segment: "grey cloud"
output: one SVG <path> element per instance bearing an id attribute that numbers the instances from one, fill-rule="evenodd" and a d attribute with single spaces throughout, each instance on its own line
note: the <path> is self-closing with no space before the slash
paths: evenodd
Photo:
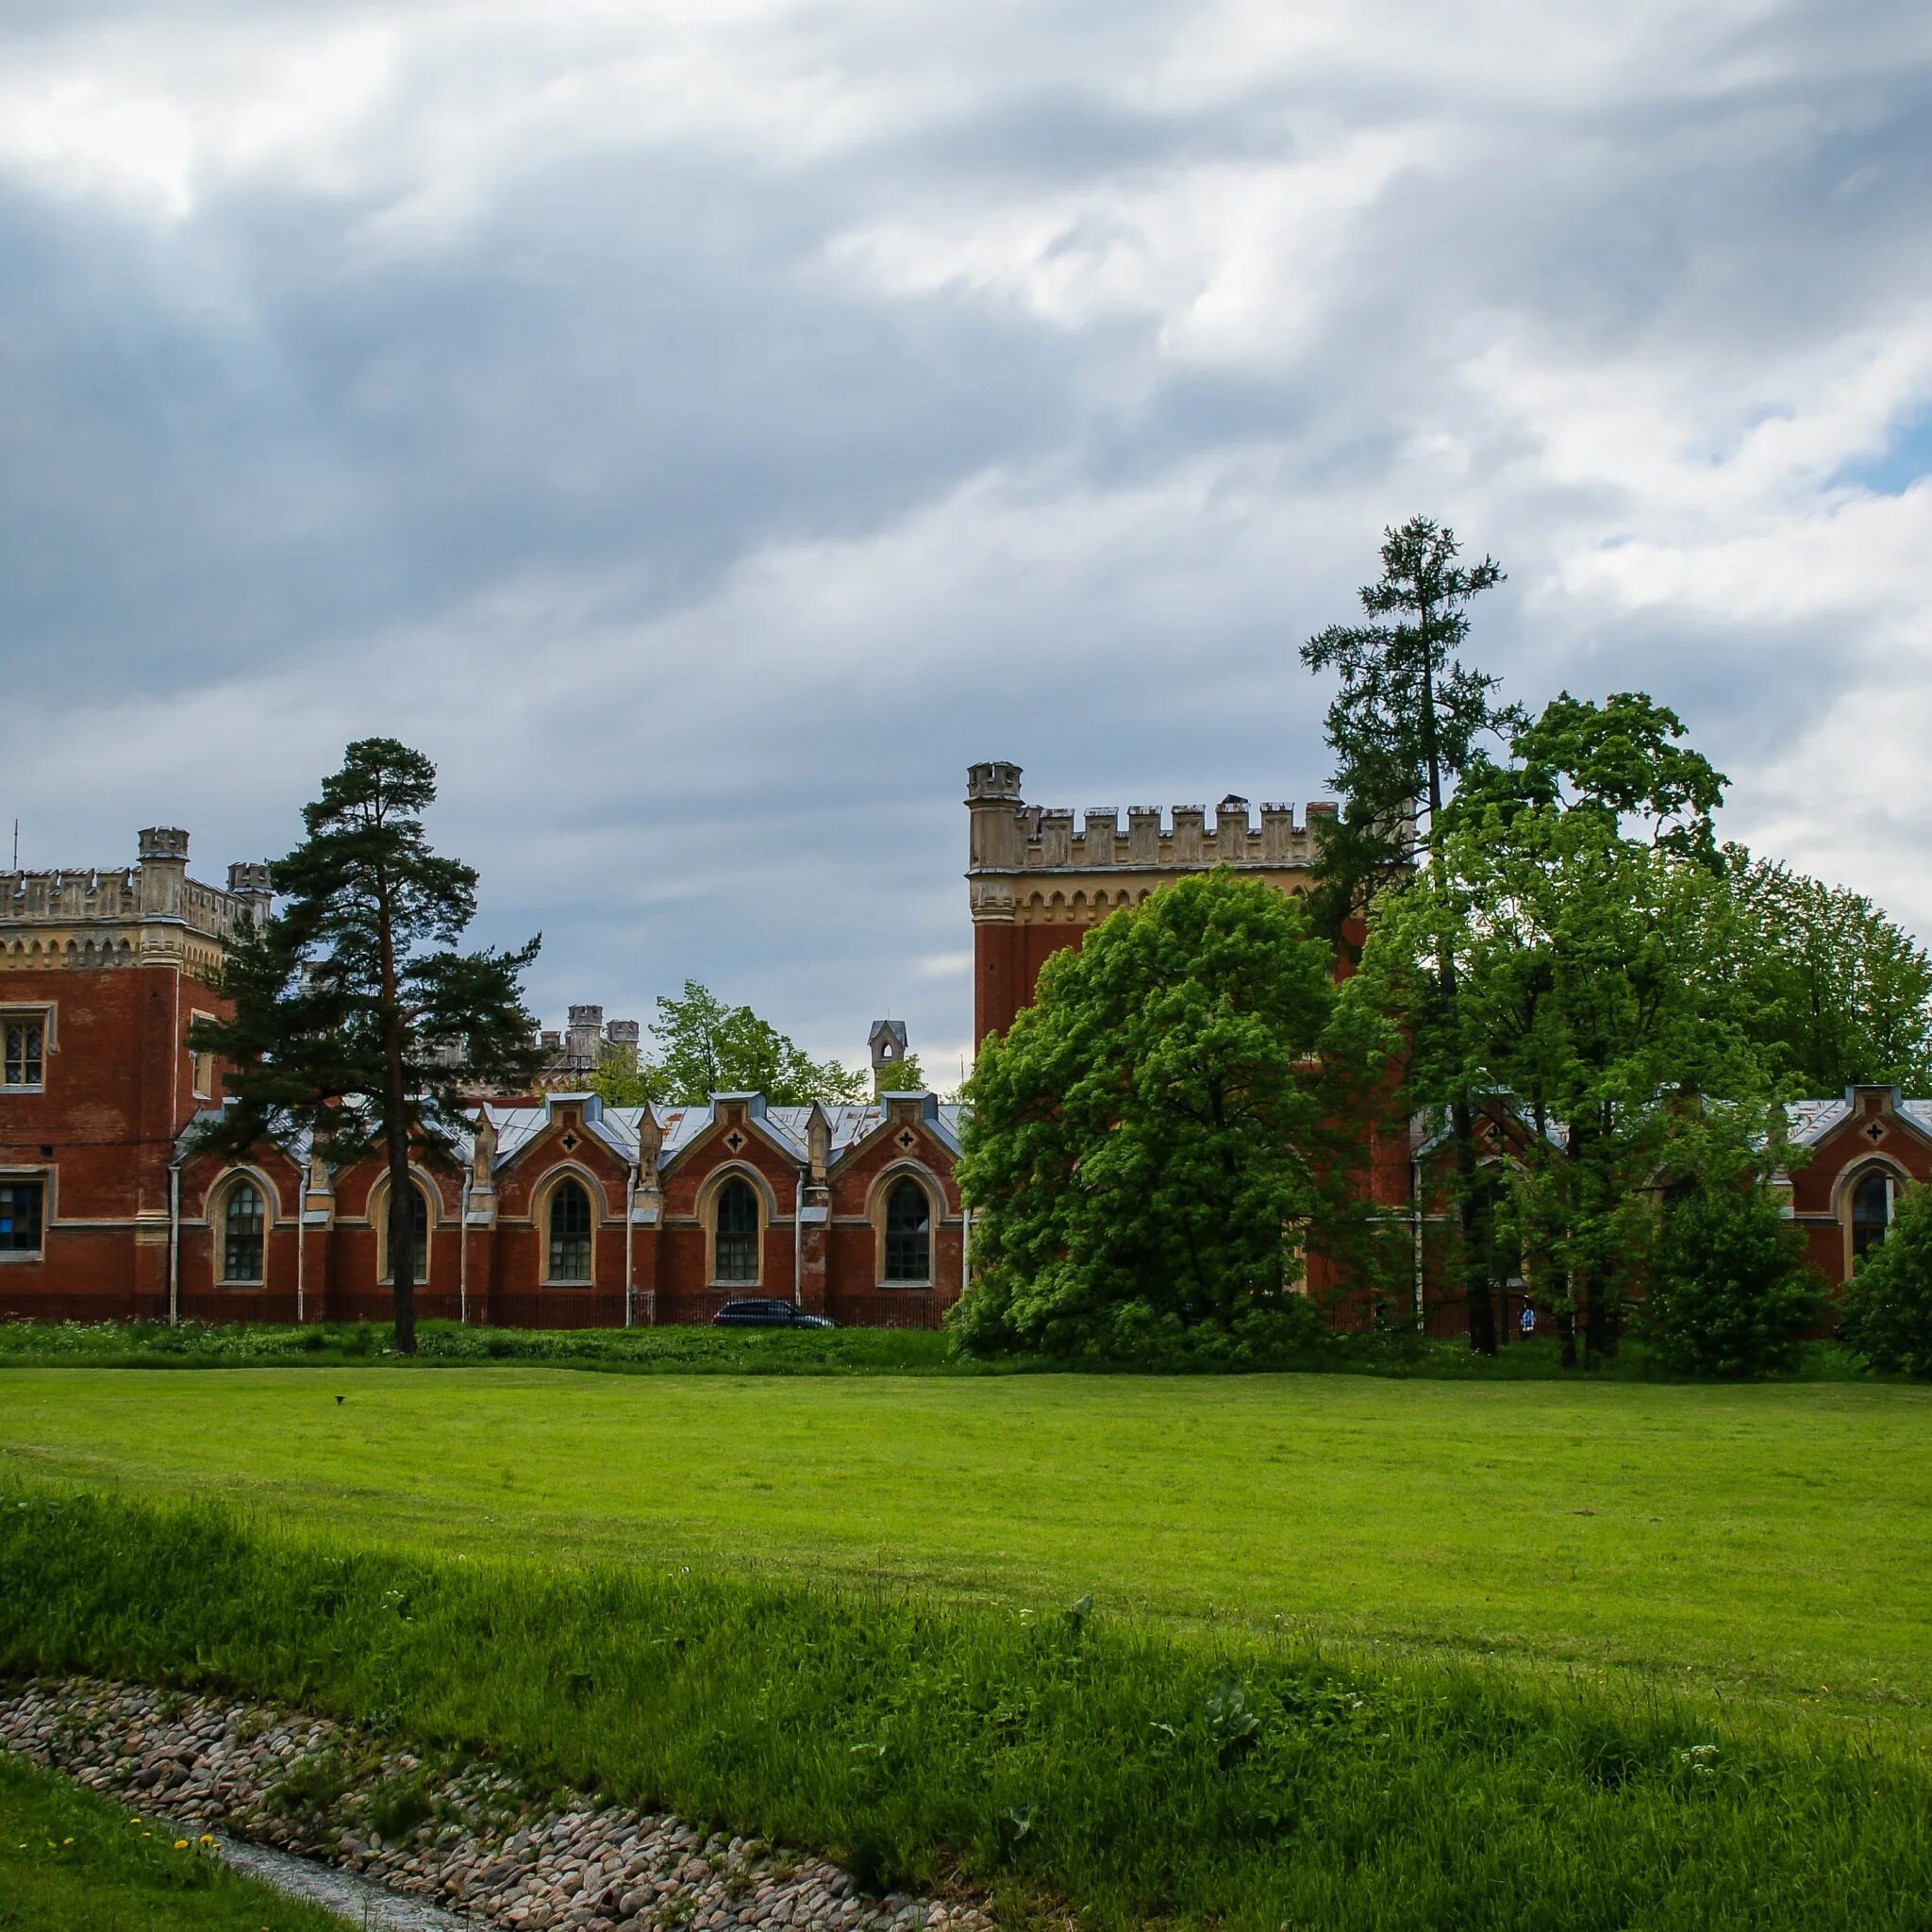
<path id="1" fill-rule="evenodd" d="M 1698 393 L 1904 316 L 1927 300 L 1926 34 L 1916 8 L 1788 7 L 1724 32 L 1663 30 L 1644 58 L 1545 102 L 1514 84 L 1508 47 L 1420 73 L 1368 22 L 1345 46 L 1184 90 L 1158 77 L 1189 42 L 1189 8 L 1108 5 L 908 15 L 823 8 L 774 22 L 817 77 L 937 104 L 782 150 L 738 127 L 703 137 L 596 125 L 492 151 L 444 218 L 425 212 L 436 128 L 505 88 L 522 53 L 547 80 L 642 28 L 561 22 L 536 50 L 506 12 L 466 38 L 428 1 L 375 14 L 406 46 L 396 78 L 334 175 L 213 170 L 174 224 L 38 174 L 0 175 L 0 282 L 18 291 L 0 347 L 0 615 L 11 683 L 58 724 L 18 777 L 65 858 L 114 857 L 149 814 L 188 819 L 201 863 L 291 842 L 298 806 L 345 735 L 380 727 L 421 741 L 444 765 L 443 839 L 483 867 L 488 934 L 547 933 L 534 990 L 549 1012 L 580 996 L 637 1013 L 688 974 L 758 1004 L 822 1051 L 857 1052 L 874 1008 L 893 1005 L 934 1049 L 965 1043 L 964 982 L 923 966 L 965 947 L 958 782 L 971 758 L 1017 757 L 1041 794 L 1073 805 L 1322 793 L 1321 694 L 1295 661 L 1299 638 L 1350 609 L 1383 522 L 1436 509 L 1513 572 L 1480 622 L 1477 651 L 1523 697 L 1643 684 L 1674 701 L 1744 791 L 1815 723 L 1819 683 L 1874 675 L 1857 608 L 1773 623 L 1591 606 L 1561 590 L 1563 563 L 1645 522 L 1640 484 L 1549 470 L 1541 423 L 1507 417 L 1468 369 L 1506 335 L 1555 358 L 1646 367 Z M 917 235 L 1041 203 L 1092 207 L 1045 245 L 1062 258 L 1129 242 L 1134 194 L 1195 172 L 1320 160 L 1339 138 L 1370 129 L 1420 129 L 1419 152 L 1308 265 L 1306 312 L 1274 344 L 1213 358 L 1174 353 L 1178 284 L 1090 312 L 1039 313 L 1014 287 L 883 290 L 834 258 L 835 239 L 883 223 Z M 166 60 L 308 29 L 312 8 L 16 8 L 4 33 L 39 58 Z M 100 754 L 101 720 L 133 694 L 168 706 L 169 746 L 117 772 Z M 1454 443 L 1462 467 L 1416 454 L 1433 437 Z"/>

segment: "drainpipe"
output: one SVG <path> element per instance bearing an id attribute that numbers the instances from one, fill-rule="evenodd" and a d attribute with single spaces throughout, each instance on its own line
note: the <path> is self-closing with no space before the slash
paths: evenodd
<path id="1" fill-rule="evenodd" d="M 625 1328 L 634 1326 L 634 1300 L 635 1296 L 633 1257 L 635 1197 L 639 1182 L 639 1163 L 634 1158 L 628 1163 L 625 1203 Z"/>
<path id="2" fill-rule="evenodd" d="M 169 1325 L 178 1325 L 178 1243 L 179 1223 L 179 1162 L 171 1160 L 169 1168 L 170 1183 L 169 1308 Z"/>
<path id="3" fill-rule="evenodd" d="M 795 1184 L 793 1225 L 794 1230 L 793 1305 L 795 1308 L 802 1307 L 802 1218 L 803 1197 L 807 1182 L 808 1169 L 800 1167 Z"/>
<path id="4" fill-rule="evenodd" d="M 1424 1218 L 1422 1193 L 1422 1163 L 1419 1158 L 1411 1158 L 1411 1184 L 1413 1236 L 1413 1305 L 1419 1330 L 1424 1324 Z"/>
<path id="5" fill-rule="evenodd" d="M 467 1276 L 470 1201 L 474 1175 L 466 1173 L 461 1191 L 459 1216 L 459 1325 L 467 1325 Z"/>
<path id="6" fill-rule="evenodd" d="M 298 1167 L 297 1204 L 295 1218 L 297 1296 L 297 1323 L 301 1325 L 306 1320 L 305 1270 L 307 1236 L 307 1165 Z"/>

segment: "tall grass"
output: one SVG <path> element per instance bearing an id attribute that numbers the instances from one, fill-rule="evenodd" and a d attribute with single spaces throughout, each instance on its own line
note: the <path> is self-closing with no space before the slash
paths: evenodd
<path id="1" fill-rule="evenodd" d="M 1818 1731 L 1713 1728 L 1707 1717 L 1577 1684 L 1544 1690 L 1474 1670 L 1368 1664 L 1281 1640 L 1208 1634 L 1189 1642 L 1114 1623 L 1084 1603 L 1035 1619 L 891 1592 L 839 1591 L 688 1572 L 535 1569 L 318 1546 L 204 1506 L 174 1509 L 16 1488 L 0 1491 L 0 1670 L 98 1673 L 298 1701 L 422 1740 L 492 1752 L 530 1772 L 748 1832 L 832 1847 L 872 1882 L 931 1881 L 949 1868 L 993 1886 L 1008 1913 L 1064 1903 L 1095 1926 L 1562 1928 L 1879 1927 L 1925 1924 L 1932 1769 L 1915 1747 Z"/>

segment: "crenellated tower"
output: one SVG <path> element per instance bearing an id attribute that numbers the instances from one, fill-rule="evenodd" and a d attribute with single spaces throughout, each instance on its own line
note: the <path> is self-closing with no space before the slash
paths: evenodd
<path id="1" fill-rule="evenodd" d="M 974 940 L 974 1039 L 1004 1032 L 1020 1008 L 1029 1003 L 1041 966 L 1058 949 L 1079 944 L 1086 932 L 1122 907 L 1140 903 L 1164 882 L 1221 865 L 1265 878 L 1284 891 L 1306 891 L 1317 846 L 1317 821 L 1337 808 L 1332 802 L 1309 802 L 1299 824 L 1289 804 L 1262 804 L 1256 823 L 1247 799 L 1230 793 L 1210 812 L 1203 806 L 1175 806 L 1165 820 L 1158 808 L 1088 808 L 1076 827 L 1074 810 L 1025 804 L 1018 765 L 995 759 L 969 767 L 966 803 L 970 821 L 968 882 Z"/>

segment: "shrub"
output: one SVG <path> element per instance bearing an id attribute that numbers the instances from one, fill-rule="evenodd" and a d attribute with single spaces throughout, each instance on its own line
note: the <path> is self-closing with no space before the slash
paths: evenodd
<path id="1" fill-rule="evenodd" d="M 1932 1378 L 1932 1187 L 1910 1190 L 1901 1197 L 1887 1241 L 1866 1256 L 1843 1291 L 1840 1307 L 1840 1335 L 1872 1368 Z"/>
<path id="2" fill-rule="evenodd" d="M 1801 1340 L 1820 1317 L 1823 1284 L 1803 1259 L 1803 1240 L 1761 1188 L 1704 1186 L 1671 1208 L 1659 1234 L 1639 1326 L 1665 1366 L 1679 1373 L 1711 1376 L 1744 1376 L 1793 1366 Z"/>

